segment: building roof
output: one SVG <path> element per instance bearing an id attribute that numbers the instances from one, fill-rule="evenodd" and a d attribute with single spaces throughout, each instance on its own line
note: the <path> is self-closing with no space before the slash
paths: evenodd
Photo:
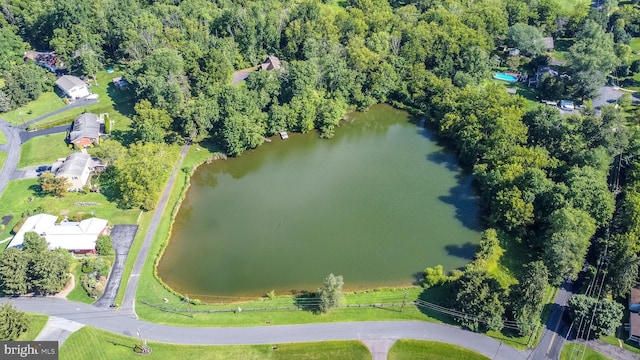
<path id="1" fill-rule="evenodd" d="M 57 81 L 56 79 L 56 85 L 66 92 L 70 92 L 73 88 L 78 87 L 85 87 L 87 86 L 85 82 L 78 78 L 74 76 L 70 75 L 63 75 L 65 76 L 61 76 Z"/>
<path id="2" fill-rule="evenodd" d="M 83 113 L 74 120 L 73 124 L 72 129 L 69 136 L 70 141 L 73 142 L 83 138 L 97 139 L 99 137 L 101 124 L 99 121 L 98 115 L 90 113 Z"/>
<path id="3" fill-rule="evenodd" d="M 84 171 L 89 165 L 91 161 L 91 158 L 89 154 L 77 152 L 68 156 L 62 164 L 58 169 L 56 173 L 57 176 L 68 175 L 72 176 L 81 177 Z"/>
<path id="4" fill-rule="evenodd" d="M 630 324 L 629 333 L 630 337 L 636 337 L 636 338 L 640 337 L 640 314 L 638 313 L 630 313 Z"/>
<path id="5" fill-rule="evenodd" d="M 540 77 L 546 74 L 549 74 L 553 76 L 557 76 L 559 75 L 559 71 L 557 67 L 556 66 L 540 65 L 537 69 L 536 76 Z"/>
<path id="6" fill-rule="evenodd" d="M 640 285 L 639 285 L 632 288 L 630 294 L 630 305 L 633 304 L 640 304 Z"/>
<path id="7" fill-rule="evenodd" d="M 27 219 L 20 229 L 14 236 L 11 242 L 9 243 L 8 248 L 16 247 L 21 248 L 24 240 L 24 234 L 31 231 L 35 232 L 39 234 L 50 227 L 54 225 L 57 219 L 57 216 L 45 214 L 39 214 L 27 218 Z"/>
<path id="8" fill-rule="evenodd" d="M 260 65 L 260 70 L 277 70 L 281 68 L 281 63 L 279 59 L 275 56 L 268 56 L 264 63 Z"/>
<path id="9" fill-rule="evenodd" d="M 543 37 L 542 39 L 546 49 L 551 50 L 555 49 L 554 48 L 554 41 L 552 37 Z"/>
<path id="10" fill-rule="evenodd" d="M 20 230 L 14 237 L 8 247 L 21 247 L 24 240 L 24 233 L 33 231 L 44 237 L 49 245 L 49 249 L 61 248 L 69 250 L 91 250 L 95 249 L 95 243 L 98 237 L 103 231 L 107 227 L 108 221 L 103 219 L 95 218 L 86 219 L 79 222 L 71 222 L 64 220 L 56 225 L 57 216 L 45 214 L 40 214 L 28 218 Z"/>

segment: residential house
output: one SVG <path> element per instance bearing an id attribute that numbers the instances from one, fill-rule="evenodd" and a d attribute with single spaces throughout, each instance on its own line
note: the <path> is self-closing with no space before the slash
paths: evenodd
<path id="1" fill-rule="evenodd" d="M 104 122 L 104 114 L 98 115 L 90 113 L 83 113 L 74 120 L 69 136 L 69 141 L 75 145 L 81 147 L 86 147 L 99 140 L 100 136 L 105 135 Z"/>
<path id="2" fill-rule="evenodd" d="M 66 158 L 56 162 L 52 165 L 51 172 L 55 174 L 57 178 L 66 178 L 70 185 L 68 189 L 69 191 L 73 191 L 81 189 L 88 184 L 91 173 L 105 168 L 104 164 L 100 160 L 92 159 L 90 155 L 85 153 L 78 152 L 70 155 Z"/>
<path id="3" fill-rule="evenodd" d="M 520 54 L 520 50 L 516 48 L 509 48 L 508 51 L 508 55 L 511 56 L 519 56 Z"/>
<path id="4" fill-rule="evenodd" d="M 559 69 L 555 66 L 544 65 L 540 65 L 537 69 L 536 74 L 532 77 L 529 78 L 529 86 L 539 86 L 544 76 L 547 75 L 556 77 L 559 76 Z"/>
<path id="5" fill-rule="evenodd" d="M 630 313 L 629 326 L 629 340 L 638 342 L 639 346 L 640 344 L 640 285 L 631 288 L 631 293 L 629 299 L 629 309 Z"/>
<path id="6" fill-rule="evenodd" d="M 30 232 L 34 232 L 46 239 L 49 249 L 62 248 L 77 254 L 90 253 L 95 253 L 96 240 L 99 236 L 108 233 L 108 221 L 103 219 L 95 218 L 86 219 L 79 222 L 72 222 L 65 219 L 56 224 L 57 216 L 46 214 L 38 214 L 28 218 L 10 242 L 7 248 L 22 248 L 25 233 Z"/>
<path id="7" fill-rule="evenodd" d="M 260 64 L 259 66 L 259 70 L 268 70 L 266 71 L 274 70 L 278 70 L 282 68 L 282 65 L 280 61 L 277 57 L 273 56 L 268 56 L 264 63 Z"/>
<path id="8" fill-rule="evenodd" d="M 86 83 L 80 79 L 74 76 L 70 75 L 64 75 L 59 78 L 56 82 L 56 84 L 64 93 L 67 97 L 73 100 L 86 97 L 91 94 Z"/>

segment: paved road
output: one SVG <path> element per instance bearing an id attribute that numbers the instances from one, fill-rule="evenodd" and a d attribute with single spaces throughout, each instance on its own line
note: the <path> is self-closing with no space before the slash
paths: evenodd
<path id="1" fill-rule="evenodd" d="M 179 160 L 176 164 L 171 174 L 156 208 L 142 245 L 135 263 L 127 285 L 123 301 L 121 305 L 122 310 L 137 318 L 135 311 L 135 295 L 141 272 L 149 251 L 151 244 L 156 232 L 161 219 L 164 213 L 170 193 L 181 165 L 188 150 L 191 145 L 185 144 L 182 149 Z"/>
<path id="2" fill-rule="evenodd" d="M 55 127 L 34 131 L 21 131 L 19 134 L 21 142 L 24 143 L 29 140 L 36 137 L 41 136 L 59 133 L 63 133 L 71 130 L 71 124 L 63 125 Z"/>
<path id="3" fill-rule="evenodd" d="M 432 340 L 456 344 L 479 352 L 493 359 L 506 360 L 523 360 L 527 358 L 528 352 L 519 351 L 484 335 L 462 330 L 456 327 L 441 324 L 415 321 L 361 322 L 272 326 L 233 328 L 198 328 L 169 326 L 145 322 L 132 318 L 128 313 L 109 309 L 101 309 L 88 305 L 55 298 L 23 298 L 0 298 L 0 303 L 11 302 L 22 311 L 39 312 L 128 336 L 136 337 L 136 329 L 139 328 L 143 336 L 149 340 L 181 344 L 221 345 L 262 344 L 275 344 L 289 342 L 306 342 L 330 340 L 345 340 L 396 339 L 403 338 Z"/>
<path id="4" fill-rule="evenodd" d="M 115 300 L 121 281 L 124 268 L 131 244 L 132 244 L 138 229 L 138 225 L 115 225 L 111 233 L 112 242 L 116 255 L 115 262 L 112 268 L 106 288 L 103 294 L 93 305 L 97 307 L 107 308 L 114 304 Z"/>
<path id="5" fill-rule="evenodd" d="M 568 331 L 569 325 L 566 321 L 564 316 L 568 301 L 575 291 L 575 284 L 570 281 L 565 281 L 559 289 L 551 312 L 548 318 L 539 343 L 533 352 L 530 358 L 534 360 L 558 359 L 566 340 L 565 337 Z"/>
<path id="6" fill-rule="evenodd" d="M 28 179 L 33 178 L 37 178 L 38 174 L 37 170 L 40 166 L 44 166 L 44 163 L 43 165 L 39 165 L 26 167 L 14 170 L 10 178 L 10 180 Z"/>
<path id="7" fill-rule="evenodd" d="M 99 102 L 97 99 L 89 100 L 84 99 L 80 99 L 69 105 L 31 120 L 23 124 L 18 126 L 23 129 L 32 124 L 34 124 L 47 118 L 74 108 L 86 106 Z"/>
<path id="8" fill-rule="evenodd" d="M 7 158 L 0 172 L 0 195 L 2 194 L 11 178 L 13 172 L 17 166 L 20 154 L 20 141 L 18 129 L 13 127 L 5 120 L 0 118 L 0 131 L 2 131 L 7 139 L 7 143 L 3 145 L 3 149 L 8 152 Z"/>
<path id="9" fill-rule="evenodd" d="M 591 340 L 586 342 L 578 342 L 581 344 L 586 344 L 586 346 L 592 349 L 613 359 L 620 360 L 638 360 L 639 355 L 632 352 L 624 349 L 617 346 L 612 345 L 599 340 Z"/>
<path id="10" fill-rule="evenodd" d="M 599 90 L 597 95 L 592 101 L 593 108 L 599 111 L 603 105 L 612 105 L 616 103 L 618 99 L 622 96 L 623 92 L 620 90 L 610 86 L 602 86 Z"/>

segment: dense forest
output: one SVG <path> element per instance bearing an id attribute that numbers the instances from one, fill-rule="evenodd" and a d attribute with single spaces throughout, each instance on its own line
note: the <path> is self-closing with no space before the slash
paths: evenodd
<path id="1" fill-rule="evenodd" d="M 0 23 L 1 68 L 5 85 L 0 91 L 0 110 L 12 109 L 35 98 L 53 81 L 50 74 L 21 58 L 25 49 L 52 49 L 72 71 L 92 77 L 104 67 L 120 64 L 137 97 L 132 135 L 142 144 L 212 139 L 232 157 L 260 145 L 265 137 L 284 130 L 304 133 L 316 128 L 322 137 L 331 137 L 346 112 L 385 102 L 407 109 L 422 118 L 443 137 L 451 141 L 463 164 L 473 170 L 479 190 L 486 227 L 476 261 L 450 278 L 432 280 L 433 270 L 427 272 L 427 283 L 454 282 L 452 298 L 459 311 L 478 315 L 463 322 L 471 328 L 502 329 L 504 318 L 516 320 L 523 335 L 532 332 L 538 322 L 547 283 L 558 286 L 566 279 L 576 279 L 586 260 L 595 265 L 606 256 L 607 275 L 603 295 L 624 296 L 638 279 L 640 240 L 640 135 L 618 108 L 604 107 L 600 115 L 588 105 L 580 114 L 561 115 L 556 107 L 529 106 L 523 97 L 509 95 L 503 88 L 487 80 L 501 61 L 495 58 L 499 45 L 517 46 L 532 62 L 517 67 L 531 70 L 550 61 L 539 44 L 540 37 L 573 38 L 562 78 L 545 79 L 539 93 L 546 98 L 591 99 L 612 71 L 625 72 L 640 71 L 640 63 L 631 62 L 629 40 L 640 35 L 640 8 L 637 0 L 618 6 L 617 1 L 605 0 L 602 9 L 578 8 L 563 11 L 559 0 L 347 0 L 343 1 L 291 0 L 254 1 L 240 0 L 85 0 L 2 0 Z M 487 272 L 486 263 L 495 260 L 511 242 L 526 250 L 516 285 L 501 284 Z M 254 71 L 241 85 L 231 85 L 232 72 L 260 64 L 271 54 L 283 61 L 283 71 Z M 144 193 L 128 194 L 143 203 Z"/>

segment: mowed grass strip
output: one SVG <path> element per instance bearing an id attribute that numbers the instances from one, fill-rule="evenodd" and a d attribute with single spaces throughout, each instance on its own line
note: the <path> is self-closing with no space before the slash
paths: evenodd
<path id="1" fill-rule="evenodd" d="M 368 350 L 360 341 L 333 341 L 329 342 L 261 345 L 231 346 L 206 346 L 180 345 L 151 342 L 146 343 L 152 350 L 151 354 L 142 356 L 146 359 L 178 359 L 201 360 L 215 359 L 219 360 L 232 359 L 252 360 L 257 359 L 293 359 L 322 360 L 343 359 L 358 360 L 372 359 Z M 60 360 L 85 360 L 140 359 L 140 355 L 134 352 L 135 345 L 140 345 L 140 339 L 119 335 L 86 326 L 70 336 L 60 350 Z M 272 349 L 275 345 L 278 349 Z"/>
<path id="2" fill-rule="evenodd" d="M 391 347 L 387 359 L 390 360 L 400 360 L 409 359 L 416 360 L 420 359 L 431 360 L 488 360 L 489 358 L 479 353 L 469 349 L 455 345 L 440 342 L 416 340 L 400 339 Z"/>
<path id="3" fill-rule="evenodd" d="M 3 167 L 5 162 L 8 155 L 8 153 L 3 151 L 0 151 L 0 170 Z"/>
<path id="4" fill-rule="evenodd" d="M 562 360 L 566 360 L 575 359 L 577 354 L 579 359 L 584 360 L 611 360 L 611 358 L 605 356 L 587 347 L 573 343 L 566 343 L 563 349 L 559 359 Z"/>
<path id="5" fill-rule="evenodd" d="M 0 144 L 6 144 L 7 142 L 7 141 L 6 137 L 4 133 L 0 131 Z"/>
<path id="6" fill-rule="evenodd" d="M 39 165 L 50 165 L 59 158 L 65 158 L 75 151 L 70 149 L 65 141 L 66 133 L 55 134 L 45 135 L 33 138 L 22 144 L 21 149 L 20 158 L 18 164 L 18 168 Z"/>
<path id="7" fill-rule="evenodd" d="M 88 304 L 92 304 L 92 303 L 97 300 L 89 296 L 82 286 L 81 282 L 81 278 L 83 274 L 81 270 L 81 263 L 79 258 L 78 260 L 73 262 L 71 266 L 71 273 L 73 273 L 75 278 L 75 285 L 72 291 L 65 297 L 69 300 Z"/>
<path id="8" fill-rule="evenodd" d="M 63 99 L 54 92 L 52 87 L 51 91 L 42 93 L 36 100 L 32 101 L 21 107 L 2 114 L 2 117 L 14 125 L 21 125 L 24 123 L 61 108 L 66 105 Z"/>
<path id="9" fill-rule="evenodd" d="M 28 319 L 29 317 L 30 322 L 28 330 L 20 335 L 16 340 L 19 341 L 33 341 L 38 335 L 44 327 L 49 319 L 48 315 L 37 314 L 33 313 L 27 313 Z"/>

